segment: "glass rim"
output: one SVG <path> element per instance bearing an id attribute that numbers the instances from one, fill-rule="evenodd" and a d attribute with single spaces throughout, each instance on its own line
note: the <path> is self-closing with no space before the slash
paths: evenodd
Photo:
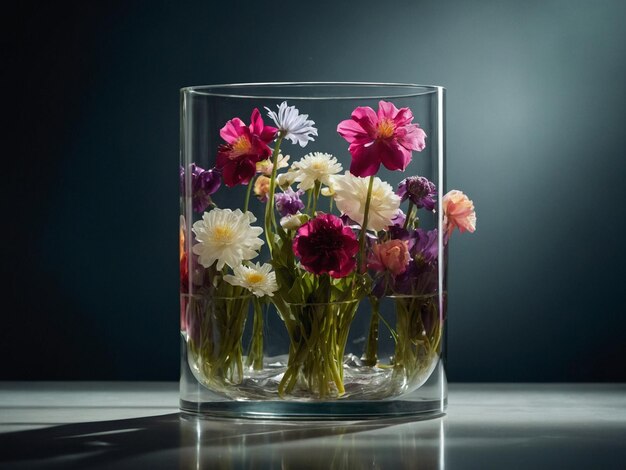
<path id="1" fill-rule="evenodd" d="M 434 293 L 424 294 L 398 294 L 384 295 L 379 299 L 384 299 L 386 298 L 394 300 L 409 299 L 416 299 L 433 298 L 439 296 L 439 291 Z M 444 295 L 447 291 L 443 291 Z"/>
<path id="2" fill-rule="evenodd" d="M 300 307 L 309 306 L 316 307 L 320 306 L 339 305 L 347 305 L 355 303 L 360 303 L 360 299 L 353 299 L 351 300 L 336 301 L 328 302 L 299 302 L 293 303 L 285 301 L 285 304 L 290 307 Z"/>
<path id="3" fill-rule="evenodd" d="M 245 299 L 249 299 L 255 295 L 251 291 L 250 293 L 234 296 L 221 296 L 209 294 L 197 293 L 193 294 L 187 293 L 181 293 L 180 295 L 184 297 L 195 298 L 207 299 L 218 300 L 228 300 Z"/>
<path id="4" fill-rule="evenodd" d="M 445 91 L 445 87 L 434 85 L 424 85 L 408 83 L 382 82 L 337 82 L 313 81 L 311 82 L 260 82 L 216 84 L 196 86 L 188 86 L 180 88 L 180 93 L 184 95 L 199 95 L 224 98 L 294 100 L 343 100 L 390 99 L 416 97 Z M 254 87 L 270 90 L 281 87 L 294 89 L 301 87 L 321 88 L 326 87 L 352 87 L 356 89 L 395 88 L 399 90 L 407 89 L 403 92 L 393 93 L 384 93 L 373 95 L 368 95 L 364 93 L 347 96 L 337 96 L 330 94 L 323 96 L 315 96 L 299 95 L 290 96 L 286 94 L 258 93 L 245 93 L 246 89 L 250 89 Z"/>

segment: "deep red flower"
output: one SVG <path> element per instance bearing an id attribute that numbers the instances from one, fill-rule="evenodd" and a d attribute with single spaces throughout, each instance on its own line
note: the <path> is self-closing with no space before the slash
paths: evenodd
<path id="1" fill-rule="evenodd" d="M 357 239 L 352 229 L 344 225 L 341 219 L 331 214 L 318 213 L 319 215 L 300 227 L 293 242 L 294 253 L 298 256 L 303 267 L 308 271 L 318 275 L 326 273 L 335 278 L 345 277 L 355 269 L 356 263 L 356 257 L 359 247 Z"/>
<path id="2" fill-rule="evenodd" d="M 217 156 L 216 167 L 222 170 L 222 177 L 227 186 L 231 187 L 241 184 L 248 184 L 256 173 L 256 163 L 270 157 L 272 151 L 267 145 L 276 137 L 277 129 L 270 126 L 265 126 L 259 110 L 255 107 L 251 116 L 251 123 L 248 127 L 240 118 L 234 118 L 228 121 L 220 131 L 220 136 L 228 143 L 220 145 Z"/>

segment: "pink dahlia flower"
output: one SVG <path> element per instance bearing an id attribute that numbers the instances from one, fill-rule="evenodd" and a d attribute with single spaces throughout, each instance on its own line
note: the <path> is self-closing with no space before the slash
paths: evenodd
<path id="1" fill-rule="evenodd" d="M 394 276 L 396 276 L 405 272 L 411 258 L 408 249 L 408 242 L 402 240 L 395 239 L 373 245 L 372 249 L 372 253 L 368 262 L 368 268 L 379 271 L 389 270 Z"/>
<path id="2" fill-rule="evenodd" d="M 474 232 L 476 227 L 476 215 L 473 202 L 462 192 L 457 190 L 451 190 L 442 198 L 444 220 L 443 221 L 446 239 L 450 236 L 455 227 L 458 228 L 461 233 L 465 231 Z"/>
<path id="3" fill-rule="evenodd" d="M 342 121 L 337 128 L 337 132 L 350 143 L 349 150 L 352 156 L 350 171 L 355 176 L 364 177 L 376 174 L 381 163 L 389 170 L 404 170 L 410 162 L 413 150 L 420 151 L 424 149 L 426 134 L 417 123 L 412 125 L 413 115 L 409 108 L 396 108 L 394 104 L 380 100 L 377 114 L 371 107 L 358 107 L 352 112 L 351 119 Z"/>
<path id="4" fill-rule="evenodd" d="M 293 242 L 293 248 L 295 253 L 299 258 L 304 269 L 317 275 L 326 273 L 335 278 L 344 278 L 353 271 L 356 265 L 356 257 L 359 247 L 358 242 L 354 233 L 350 228 L 344 225 L 341 219 L 331 214 L 320 213 L 318 216 L 301 226 L 298 230 Z"/>
<path id="5" fill-rule="evenodd" d="M 270 126 L 265 126 L 259 111 L 256 107 L 252 112 L 250 125 L 246 126 L 240 118 L 234 118 L 228 121 L 220 131 L 220 136 L 228 143 L 219 146 L 216 165 L 222 172 L 222 178 L 227 186 L 231 187 L 241 184 L 248 184 L 256 173 L 256 163 L 269 158 L 272 152 L 268 145 L 276 137 L 277 129 Z"/>

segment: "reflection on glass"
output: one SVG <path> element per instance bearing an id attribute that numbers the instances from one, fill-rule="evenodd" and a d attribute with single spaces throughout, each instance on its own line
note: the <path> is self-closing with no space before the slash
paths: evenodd
<path id="1" fill-rule="evenodd" d="M 320 468 L 332 470 L 356 469 L 399 468 L 444 469 L 445 417 L 423 421 L 389 420 L 351 422 L 301 422 L 234 420 L 203 420 L 184 415 L 180 419 L 181 452 L 180 468 L 212 468 L 227 469 L 250 468 L 276 468 L 287 469 Z"/>

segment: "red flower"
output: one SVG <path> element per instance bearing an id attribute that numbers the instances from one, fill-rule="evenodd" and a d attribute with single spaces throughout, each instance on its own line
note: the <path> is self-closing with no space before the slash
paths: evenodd
<path id="1" fill-rule="evenodd" d="M 222 177 L 227 186 L 231 187 L 241 184 L 247 184 L 256 175 L 256 163 L 270 157 L 272 151 L 267 145 L 276 137 L 277 129 L 270 126 L 265 126 L 259 111 L 256 107 L 252 112 L 250 125 L 246 126 L 240 118 L 232 118 L 220 131 L 220 135 L 227 143 L 219 146 L 216 167 L 222 170 Z"/>
<path id="2" fill-rule="evenodd" d="M 424 149 L 426 134 L 417 123 L 412 125 L 413 115 L 409 108 L 397 109 L 393 103 L 380 100 L 377 114 L 371 107 L 358 107 L 352 112 L 351 119 L 342 121 L 337 128 L 337 132 L 350 143 L 349 151 L 353 157 L 350 168 L 350 174 L 360 177 L 376 175 L 381 163 L 389 170 L 404 170 L 410 162 L 413 150 L 420 151 Z"/>
<path id="3" fill-rule="evenodd" d="M 343 225 L 341 219 L 331 214 L 321 214 L 300 227 L 293 242 L 294 253 L 300 258 L 301 265 L 308 271 L 318 275 L 326 273 L 335 278 L 345 277 L 353 271 L 356 265 L 356 255 L 359 248 L 358 242 L 354 233 L 349 227 Z"/>

